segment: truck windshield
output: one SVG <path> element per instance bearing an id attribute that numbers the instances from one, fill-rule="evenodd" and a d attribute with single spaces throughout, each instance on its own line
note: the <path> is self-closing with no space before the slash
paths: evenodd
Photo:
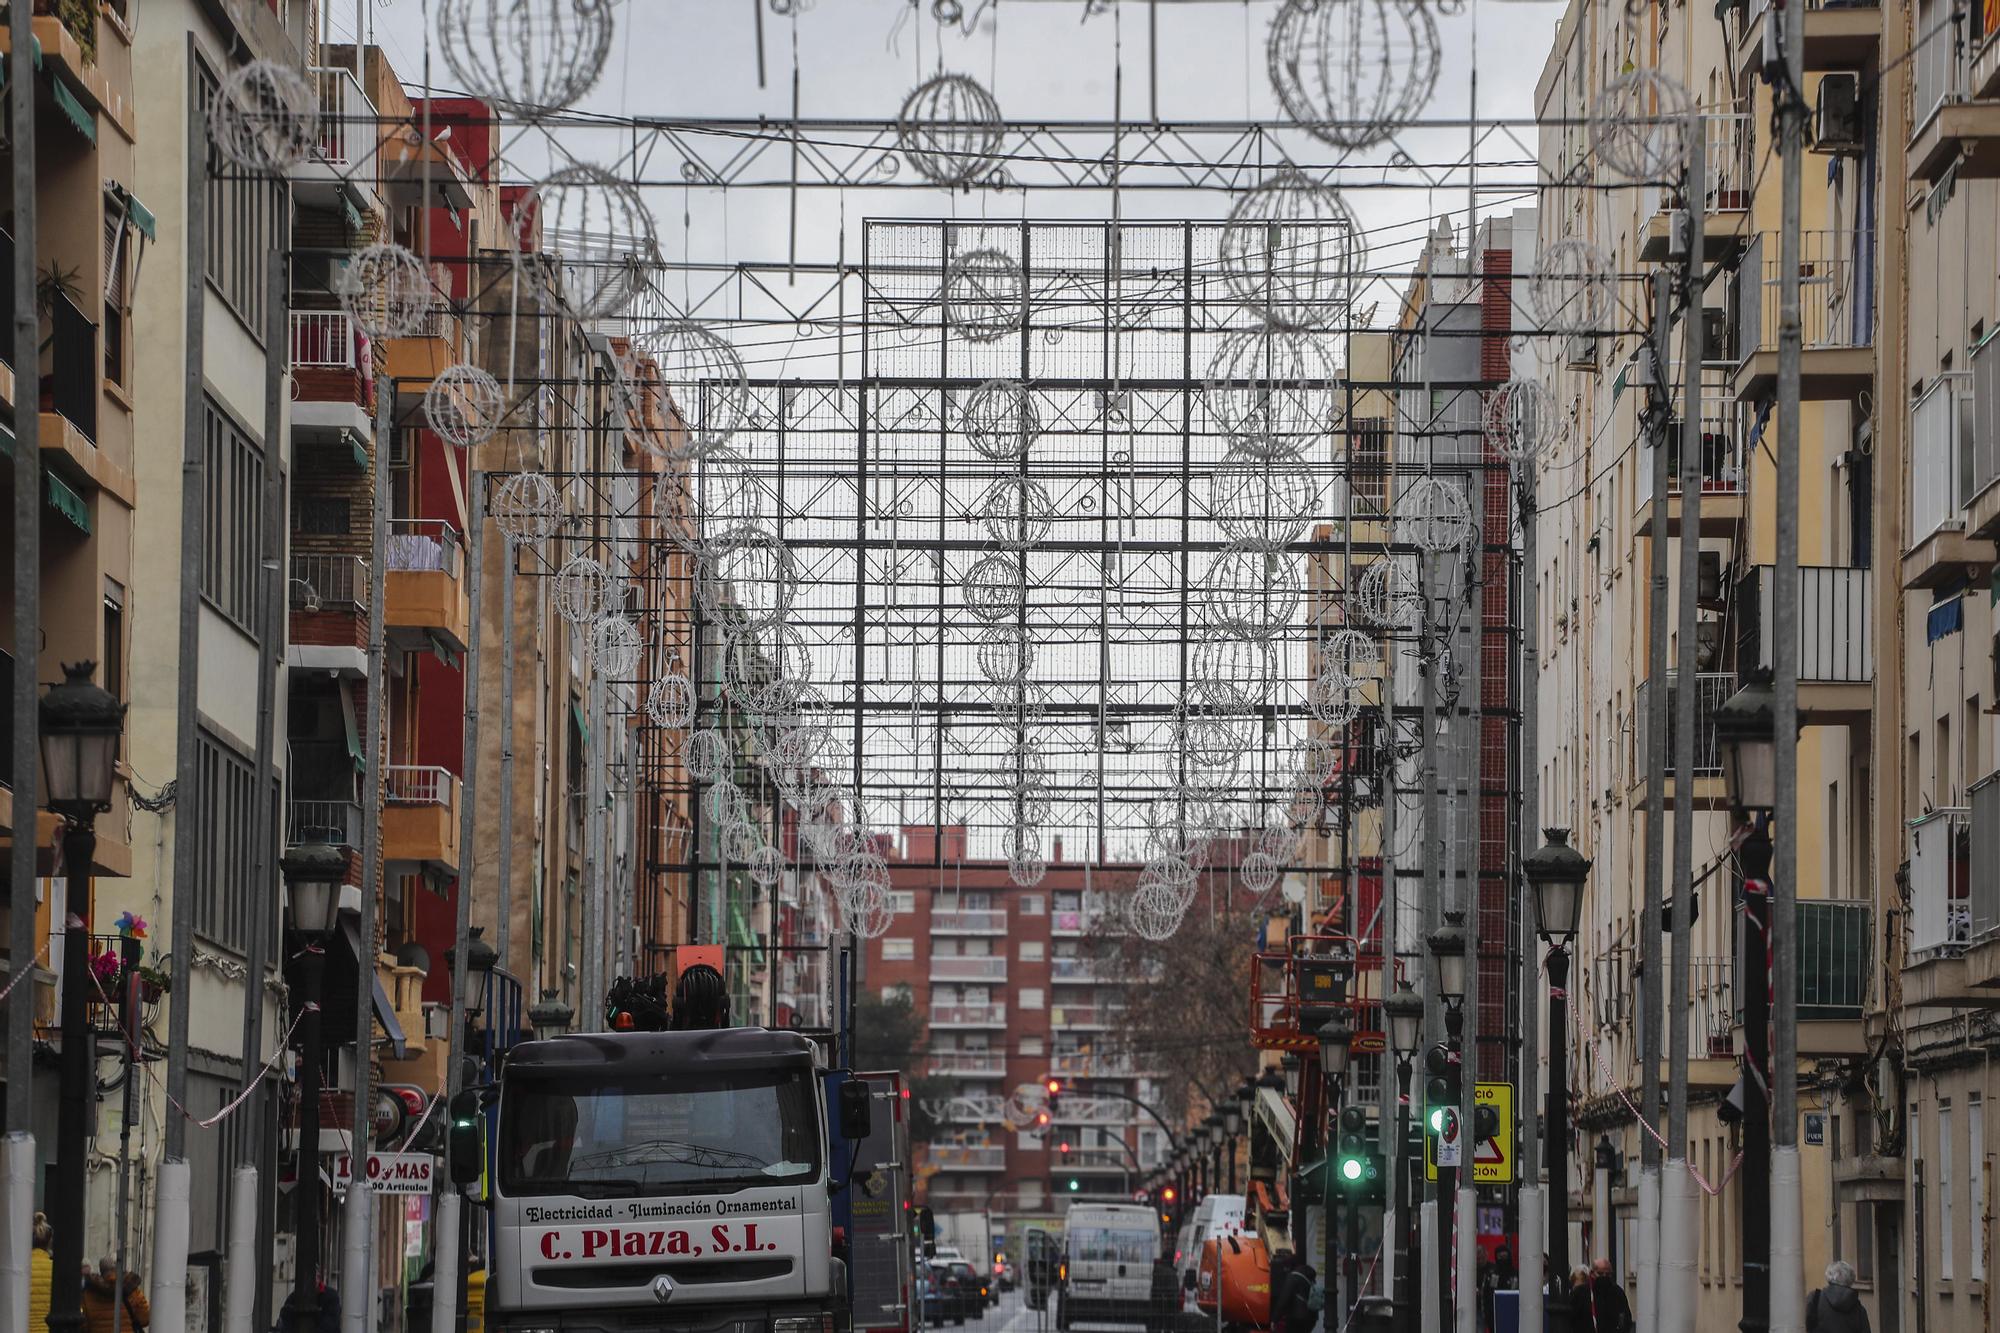
<path id="1" fill-rule="evenodd" d="M 1150 1263 L 1158 1252 L 1159 1240 L 1157 1233 L 1139 1229 L 1089 1229 L 1072 1229 L 1069 1239 L 1071 1255 L 1075 1262 Z"/>
<path id="2" fill-rule="evenodd" d="M 511 1195 L 572 1194 L 594 1196 L 701 1192 L 719 1187 L 806 1183 L 818 1177 L 820 1136 L 816 1103 L 806 1071 L 739 1070 L 720 1074 L 690 1074 L 632 1080 L 510 1080 L 501 1098 L 500 1189 Z"/>

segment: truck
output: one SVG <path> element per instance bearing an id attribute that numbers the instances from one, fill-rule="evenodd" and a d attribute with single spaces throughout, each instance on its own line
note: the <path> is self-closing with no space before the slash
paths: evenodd
<path id="1" fill-rule="evenodd" d="M 626 1333 L 640 1327 L 749 1333 L 834 1333 L 848 1324 L 846 1267 L 835 1240 L 834 1197 L 848 1188 L 852 1154 L 835 1143 L 866 1144 L 872 1131 L 871 1085 L 860 1079 L 830 1084 L 819 1047 L 798 1033 L 741 1028 L 588 1033 L 527 1042 L 513 1047 L 486 1098 L 487 1113 L 467 1135 L 454 1122 L 450 1148 L 454 1180 L 481 1179 L 491 1241 L 484 1300 L 488 1333 Z"/>

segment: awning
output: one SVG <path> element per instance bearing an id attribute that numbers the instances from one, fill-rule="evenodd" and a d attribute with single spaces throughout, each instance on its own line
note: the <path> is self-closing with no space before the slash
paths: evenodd
<path id="1" fill-rule="evenodd" d="M 92 530 L 89 505 L 77 492 L 52 472 L 44 471 L 45 491 L 48 505 L 66 518 L 78 529 L 87 536 Z"/>
<path id="2" fill-rule="evenodd" d="M 57 107 L 84 138 L 94 144 L 96 140 L 96 130 L 95 117 L 75 96 L 61 79 L 50 79 L 49 84 L 53 99 Z"/>
<path id="3" fill-rule="evenodd" d="M 377 1020 L 383 1027 L 395 1059 L 406 1059 L 406 1039 L 388 994 L 372 961 L 363 959 L 358 927 L 352 919 L 342 917 L 341 931 L 353 952 L 358 964 L 366 970 L 372 984 L 373 1007 Z"/>
<path id="4" fill-rule="evenodd" d="M 116 181 L 107 182 L 106 190 L 126 209 L 127 220 L 150 241 L 157 241 L 157 228 L 155 215 L 124 186 Z"/>
<path id="5" fill-rule="evenodd" d="M 1942 638 L 1962 630 L 1964 622 L 1963 616 L 1964 604 L 1962 595 L 1958 595 L 1930 607 L 1927 616 L 1927 644 L 1933 644 Z"/>
<path id="6" fill-rule="evenodd" d="M 577 700 L 571 699 L 573 719 L 585 745 L 591 745 L 591 733 L 581 705 Z"/>

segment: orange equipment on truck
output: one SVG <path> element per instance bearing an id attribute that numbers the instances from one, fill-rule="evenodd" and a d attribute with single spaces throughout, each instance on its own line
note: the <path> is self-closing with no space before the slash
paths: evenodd
<path id="1" fill-rule="evenodd" d="M 1215 1316 L 1219 1304 L 1222 1323 L 1228 1326 L 1268 1328 L 1271 1322 L 1271 1283 L 1269 1255 L 1262 1239 L 1246 1235 L 1232 1235 L 1204 1241 L 1196 1281 L 1195 1304 L 1205 1314 Z"/>

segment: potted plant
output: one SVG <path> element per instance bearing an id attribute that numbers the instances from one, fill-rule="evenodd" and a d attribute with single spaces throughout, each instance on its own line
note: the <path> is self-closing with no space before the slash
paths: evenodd
<path id="1" fill-rule="evenodd" d="M 154 963 L 147 963 L 139 966 L 136 973 L 142 1002 L 146 1004 L 155 1004 L 172 989 L 172 976 L 168 970 Z"/>

